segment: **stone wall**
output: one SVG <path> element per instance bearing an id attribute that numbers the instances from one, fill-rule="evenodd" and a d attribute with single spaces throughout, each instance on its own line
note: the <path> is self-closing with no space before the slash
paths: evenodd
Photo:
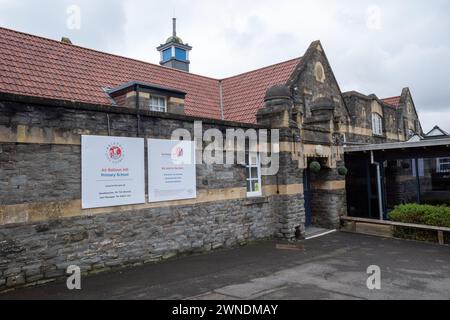
<path id="1" fill-rule="evenodd" d="M 68 265 L 78 265 L 84 274 L 108 269 L 164 260 L 179 254 L 196 253 L 243 244 L 252 241 L 272 237 L 275 229 L 275 221 L 271 206 L 273 200 L 269 198 L 256 204 L 247 200 L 221 201 L 198 205 L 167 207 L 81 217 L 52 220 L 40 223 L 7 225 L 0 228 L 0 290 L 24 284 L 47 280 L 63 276 Z"/>
<path id="2" fill-rule="evenodd" d="M 288 151 L 280 150 L 280 175 L 263 177 L 263 197 L 247 198 L 245 165 L 197 165 L 197 199 L 170 202 L 81 210 L 80 138 L 82 134 L 124 136 L 168 139 L 174 129 L 183 128 L 189 130 L 193 137 L 194 121 L 203 121 L 203 129 L 216 128 L 222 131 L 233 128 L 252 129 L 266 128 L 260 125 L 250 125 L 177 115 L 102 106 L 87 105 L 0 94 L 0 290 L 63 276 L 68 265 L 79 265 L 83 272 L 98 272 L 112 268 L 162 260 L 175 255 L 206 251 L 243 244 L 260 239 L 275 237 L 291 240 L 304 236 L 303 190 L 299 165 Z M 292 133 L 285 127 L 285 143 L 292 143 Z"/>
<path id="3" fill-rule="evenodd" d="M 375 96 L 373 95 L 368 96 L 355 92 L 348 92 L 343 95 L 347 106 L 352 114 L 352 119 L 350 127 L 346 131 L 346 139 L 348 143 L 362 143 L 373 144 L 391 142 L 402 140 L 404 140 L 401 128 L 402 126 L 398 124 L 401 119 L 400 111 L 393 107 L 384 103 Z M 382 116 L 383 134 L 380 136 L 374 135 L 372 129 L 372 112 L 376 112 Z"/>

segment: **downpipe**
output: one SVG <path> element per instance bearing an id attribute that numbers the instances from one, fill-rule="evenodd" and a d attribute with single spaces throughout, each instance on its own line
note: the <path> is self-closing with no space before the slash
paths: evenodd
<path id="1" fill-rule="evenodd" d="M 379 220 L 383 221 L 384 219 L 383 205 L 382 194 L 381 178 L 381 174 L 380 163 L 375 161 L 373 151 L 371 151 L 371 164 L 376 166 L 377 180 L 378 203 L 379 205 Z"/>

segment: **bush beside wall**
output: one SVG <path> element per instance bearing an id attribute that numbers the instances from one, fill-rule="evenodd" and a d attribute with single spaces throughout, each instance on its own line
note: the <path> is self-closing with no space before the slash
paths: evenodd
<path id="1" fill-rule="evenodd" d="M 407 223 L 446 227 L 450 227 L 450 208 L 444 205 L 440 206 L 413 204 L 397 205 L 394 210 L 389 213 L 389 219 L 393 221 Z M 437 242 L 437 233 L 434 231 L 420 230 L 412 228 L 400 227 L 395 227 L 394 232 L 394 236 L 396 237 L 414 240 Z M 444 233 L 444 241 L 446 244 L 450 244 L 450 233 Z"/>

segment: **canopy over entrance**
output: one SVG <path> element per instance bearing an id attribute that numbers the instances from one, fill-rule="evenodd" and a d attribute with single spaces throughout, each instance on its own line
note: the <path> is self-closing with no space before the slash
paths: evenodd
<path id="1" fill-rule="evenodd" d="M 350 146 L 344 148 L 346 165 L 349 170 L 346 183 L 348 212 L 350 216 L 386 219 L 389 211 L 393 209 L 395 205 L 406 203 L 450 204 L 450 138 L 434 139 L 411 142 L 404 142 L 368 145 Z"/>

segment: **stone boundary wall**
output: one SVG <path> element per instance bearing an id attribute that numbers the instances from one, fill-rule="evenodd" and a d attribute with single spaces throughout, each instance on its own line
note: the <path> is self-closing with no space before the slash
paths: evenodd
<path id="1" fill-rule="evenodd" d="M 304 218 L 303 195 L 302 171 L 289 152 L 280 151 L 281 176 L 263 176 L 263 197 L 247 198 L 245 167 L 240 165 L 197 165 L 197 199 L 161 203 L 86 210 L 81 210 L 80 138 L 82 134 L 121 136 L 168 139 L 174 129 L 183 128 L 193 133 L 193 120 L 203 121 L 203 129 L 216 128 L 223 131 L 229 128 L 263 128 L 262 126 L 134 110 L 0 94 L 0 291 L 22 285 L 50 280 L 63 276 L 68 265 L 79 265 L 84 273 L 99 272 L 112 268 L 158 261 L 178 255 L 240 245 L 256 240 L 275 237 L 291 240 L 304 237 Z"/>

